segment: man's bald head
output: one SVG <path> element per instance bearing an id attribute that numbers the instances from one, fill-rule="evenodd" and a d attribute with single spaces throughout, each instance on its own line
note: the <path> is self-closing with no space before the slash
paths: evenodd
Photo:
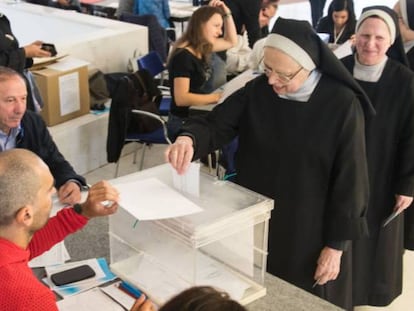
<path id="1" fill-rule="evenodd" d="M 10 225 L 17 211 L 26 205 L 30 204 L 34 204 L 39 190 L 41 186 L 41 174 L 49 170 L 46 164 L 35 154 L 30 151 L 23 149 L 13 149 L 0 153 L 0 226 Z"/>

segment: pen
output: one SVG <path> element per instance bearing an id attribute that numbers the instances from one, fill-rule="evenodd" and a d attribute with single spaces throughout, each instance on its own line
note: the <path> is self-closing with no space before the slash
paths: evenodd
<path id="1" fill-rule="evenodd" d="M 110 208 L 112 206 L 113 202 L 109 200 L 104 200 L 106 201 L 102 201 L 101 204 L 106 208 Z"/>
<path id="2" fill-rule="evenodd" d="M 124 281 L 123 281 L 119 283 L 118 287 L 119 289 L 135 299 L 137 299 L 143 294 L 140 290 Z"/>
<path id="3" fill-rule="evenodd" d="M 318 284 L 320 280 L 320 278 L 316 280 L 312 287 L 313 288 L 315 288 Z"/>
<path id="4" fill-rule="evenodd" d="M 387 217 L 384 222 L 382 226 L 383 227 L 387 226 L 390 222 L 400 214 L 401 213 L 397 210 L 390 214 L 391 215 Z"/>

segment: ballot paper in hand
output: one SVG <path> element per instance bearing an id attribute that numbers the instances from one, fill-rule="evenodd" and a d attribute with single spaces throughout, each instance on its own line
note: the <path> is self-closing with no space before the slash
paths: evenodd
<path id="1" fill-rule="evenodd" d="M 188 193 L 196 197 L 199 197 L 200 169 L 200 163 L 192 162 L 184 175 L 179 175 L 175 169 L 171 166 L 173 177 L 173 183 L 175 188 L 182 192 Z"/>
<path id="2" fill-rule="evenodd" d="M 182 216 L 202 211 L 202 209 L 183 195 L 177 191 L 162 182 L 156 178 L 146 178 L 148 179 L 137 180 L 129 182 L 116 184 L 116 187 L 120 194 L 120 205 L 133 216 L 139 220 L 148 220 L 170 218 Z"/>

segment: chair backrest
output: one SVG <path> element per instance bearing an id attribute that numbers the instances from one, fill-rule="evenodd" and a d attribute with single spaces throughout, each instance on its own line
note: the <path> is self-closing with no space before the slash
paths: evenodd
<path id="1" fill-rule="evenodd" d="M 162 143 L 166 143 L 171 145 L 172 143 L 168 136 L 167 123 L 160 115 L 156 114 L 146 111 L 134 109 L 131 111 L 134 115 L 135 114 L 152 118 L 153 120 L 157 120 L 162 126 L 162 135 L 161 140 L 157 139 L 158 140 Z M 155 131 L 152 133 L 147 134 L 150 139 L 151 139 L 150 135 L 159 135 L 159 131 Z M 145 141 L 145 133 L 144 135 L 140 135 L 143 141 L 144 139 Z"/>
<path id="2" fill-rule="evenodd" d="M 150 74 L 154 77 L 161 73 L 165 70 L 165 67 L 159 55 L 156 51 L 151 51 L 146 55 L 138 59 L 138 68 L 147 70 Z"/>
<path id="3" fill-rule="evenodd" d="M 168 40 L 167 36 L 166 31 L 159 23 L 157 19 L 154 15 L 138 15 L 130 13 L 125 12 L 121 14 L 120 19 L 122 21 L 136 24 L 146 26 L 148 27 L 149 51 L 158 51 L 163 63 L 167 58 L 167 50 Z"/>
<path id="4" fill-rule="evenodd" d="M 124 144 L 125 138 L 130 132 L 139 133 L 147 133 L 162 127 L 158 121 L 145 116 L 139 116 L 130 112 L 134 109 L 139 109 L 159 113 L 158 109 L 161 99 L 161 94 L 152 77 L 146 70 L 141 70 L 131 74 L 122 75 L 118 80 L 117 84 L 112 93 L 112 100 L 109 118 L 107 144 L 107 154 L 108 162 L 117 162 L 120 156 L 122 148 Z"/>

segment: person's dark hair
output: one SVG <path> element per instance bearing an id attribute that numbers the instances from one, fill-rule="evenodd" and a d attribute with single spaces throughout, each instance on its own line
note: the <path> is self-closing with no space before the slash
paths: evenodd
<path id="1" fill-rule="evenodd" d="M 328 8 L 328 15 L 329 17 L 332 21 L 333 23 L 332 16 L 333 12 L 344 11 L 345 9 L 348 13 L 348 19 L 347 24 L 351 24 L 352 22 L 355 26 L 356 20 L 353 0 L 333 0 L 330 4 Z"/>
<path id="2" fill-rule="evenodd" d="M 261 4 L 261 8 L 262 10 L 266 8 L 271 5 L 275 7 L 276 8 L 277 8 L 280 0 L 262 0 Z"/>
<path id="3" fill-rule="evenodd" d="M 182 44 L 186 42 L 188 46 L 192 48 L 196 52 L 201 54 L 204 61 L 208 58 L 212 51 L 212 45 L 205 39 L 203 31 L 203 27 L 210 19 L 214 14 L 218 14 L 223 15 L 224 13 L 222 9 L 217 7 L 209 6 L 202 6 L 196 10 L 191 17 L 187 26 L 187 30 L 183 34 L 176 42 L 172 51 L 169 57 L 170 60 L 175 53 L 178 46 L 182 46 Z"/>
<path id="4" fill-rule="evenodd" d="M 200 286 L 187 289 L 171 299 L 158 310 L 161 311 L 234 311 L 247 311 L 244 307 L 237 302 L 231 299 L 227 293 L 219 291 L 209 286 Z"/>

